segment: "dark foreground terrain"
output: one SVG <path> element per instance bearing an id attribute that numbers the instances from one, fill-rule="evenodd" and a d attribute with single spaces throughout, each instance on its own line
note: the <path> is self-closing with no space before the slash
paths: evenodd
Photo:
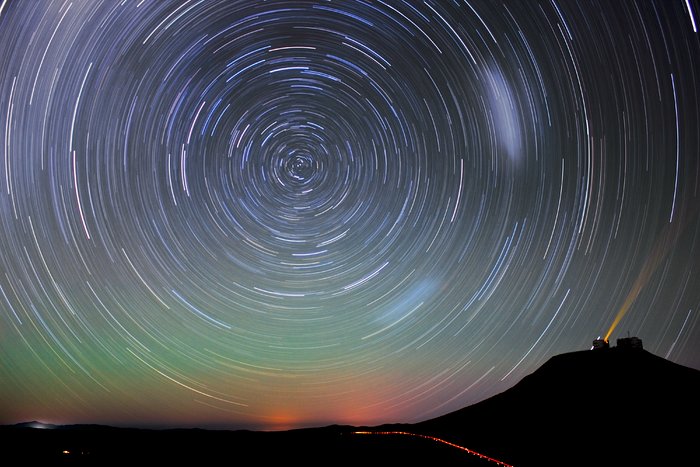
<path id="1" fill-rule="evenodd" d="M 653 466 L 700 465 L 700 371 L 676 364 L 642 349 L 613 347 L 608 349 L 573 352 L 555 356 L 511 389 L 482 402 L 443 416 L 410 426 L 413 431 L 431 433 L 459 443 L 467 443 L 475 449 L 519 466 Z"/>
<path id="2" fill-rule="evenodd" d="M 400 431 L 434 436 L 468 448 L 514 466 L 653 466 L 700 465 L 700 371 L 675 364 L 641 349 L 611 349 L 575 352 L 554 357 L 509 390 L 477 404 L 437 418 L 419 423 L 363 427 L 335 426 L 279 432 L 189 430 L 143 430 L 84 425 L 57 427 L 53 429 L 30 428 L 27 424 L 0 427 L 4 460 L 13 459 L 12 465 L 164 465 L 169 462 L 178 465 L 320 465 L 493 466 L 498 464 L 445 444 L 416 436 L 355 434 L 356 431 Z"/>
<path id="3" fill-rule="evenodd" d="M 322 428 L 281 432 L 218 431 L 202 430 L 143 430 L 84 425 L 51 429 L 40 429 L 21 427 L 0 427 L 0 438 L 4 442 L 4 465 L 81 466 L 131 465 L 192 465 L 251 466 L 288 465 L 311 466 L 369 465 L 492 466 L 497 465 L 460 450 L 429 440 L 410 436 L 390 435 L 355 435 L 351 427 L 334 426 Z M 13 464 L 5 464 L 8 459 L 14 460 Z"/>

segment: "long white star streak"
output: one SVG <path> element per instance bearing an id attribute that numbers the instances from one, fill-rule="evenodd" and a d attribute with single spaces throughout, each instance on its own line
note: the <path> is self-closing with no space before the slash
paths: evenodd
<path id="1" fill-rule="evenodd" d="M 588 348 L 592 339 L 611 327 L 640 336 L 650 351 L 700 369 L 700 274 L 695 263 L 699 253 L 700 125 L 700 48 L 693 1 L 438 1 L 282 0 L 96 1 L 48 1 L 0 3 L 0 381 L 0 423 L 28 420 L 146 425 L 277 428 L 334 423 L 365 424 L 418 421 L 474 403 L 509 387 L 555 353 Z"/>

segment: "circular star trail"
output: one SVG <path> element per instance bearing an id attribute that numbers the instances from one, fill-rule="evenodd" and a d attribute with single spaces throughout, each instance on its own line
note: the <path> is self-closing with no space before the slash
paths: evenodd
<path id="1" fill-rule="evenodd" d="M 274 429 L 335 423 L 368 424 L 421 421 L 468 405 L 507 389 L 555 354 L 586 349 L 597 336 L 639 335 L 649 351 L 685 365 L 700 369 L 699 207 L 700 89 L 699 5 L 693 1 L 279 1 L 5 1 L 0 2 L 0 250 L 0 422 L 38 420 L 148 426 L 211 426 Z"/>

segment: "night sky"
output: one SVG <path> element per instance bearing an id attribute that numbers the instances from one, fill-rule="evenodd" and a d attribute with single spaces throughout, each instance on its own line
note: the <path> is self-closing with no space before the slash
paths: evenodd
<path id="1" fill-rule="evenodd" d="M 649 352 L 700 370 L 700 4 L 695 0 L 520 0 L 163 1 L 149 0 L 61 1 L 0 0 L 0 424 L 37 420 L 52 423 L 103 423 L 122 426 L 282 429 L 306 426 L 422 421 L 474 403 L 508 389 L 556 354 L 589 349 L 594 338 L 639 336 Z"/>

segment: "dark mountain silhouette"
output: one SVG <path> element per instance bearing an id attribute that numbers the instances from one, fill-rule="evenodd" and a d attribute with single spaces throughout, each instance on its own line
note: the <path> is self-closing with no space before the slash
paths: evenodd
<path id="1" fill-rule="evenodd" d="M 203 464 L 223 460 L 228 465 L 263 465 L 299 463 L 306 465 L 447 465 L 480 466 L 496 464 L 450 446 L 416 436 L 386 435 L 357 435 L 356 431 L 401 431 L 438 437 L 515 466 L 642 466 L 699 465 L 700 417 L 700 372 L 671 362 L 639 348 L 617 348 L 565 353 L 554 357 L 509 390 L 476 404 L 437 418 L 414 424 L 395 424 L 370 427 L 333 426 L 277 432 L 184 429 L 172 430 L 146 430 L 87 425 L 60 426 L 53 429 L 33 429 L 37 422 L 0 427 L 6 458 L 22 460 L 32 465 L 89 465 L 159 463 L 171 462 Z"/>
<path id="2" fill-rule="evenodd" d="M 474 405 L 440 417 L 413 425 L 411 429 L 417 432 L 430 433 L 488 454 L 514 465 L 523 466 L 545 466 L 700 465 L 700 371 L 679 365 L 640 349 L 615 347 L 608 349 L 573 352 L 555 356 L 507 391 Z"/>

